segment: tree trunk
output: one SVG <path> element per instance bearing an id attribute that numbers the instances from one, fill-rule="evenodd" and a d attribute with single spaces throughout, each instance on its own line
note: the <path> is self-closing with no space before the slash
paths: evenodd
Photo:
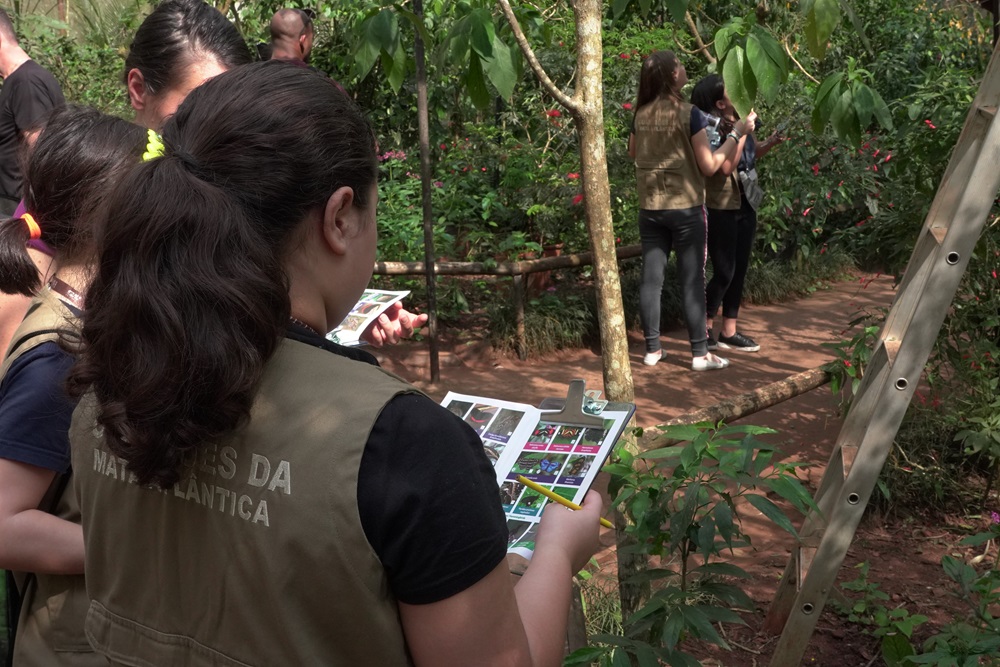
<path id="1" fill-rule="evenodd" d="M 440 379 L 440 374 L 437 331 L 436 282 L 434 267 L 436 256 L 434 240 L 431 184 L 432 178 L 430 159 L 429 128 L 429 113 L 424 42 L 418 29 L 415 33 L 414 51 L 416 66 L 418 121 L 422 202 L 423 233 L 424 237 L 427 297 L 430 374 L 430 383 L 437 383 Z M 422 0 L 414 0 L 413 4 L 414 12 L 420 21 L 424 20 Z"/>
<path id="2" fill-rule="evenodd" d="M 574 7 L 576 13 L 578 105 L 572 111 L 578 130 L 588 232 L 594 256 L 594 270 L 597 295 L 605 393 L 609 400 L 619 402 L 634 402 L 634 388 L 629 359 L 628 345 L 610 204 L 610 193 L 604 133 L 602 64 L 603 53 L 601 28 L 602 18 L 602 3 L 598 0 L 576 0 Z"/>
<path id="3" fill-rule="evenodd" d="M 604 129 L 602 63 L 603 59 L 602 30 L 603 9 L 600 0 L 575 0 L 574 7 L 576 18 L 577 52 L 577 106 L 572 110 L 578 129 L 587 226 L 594 258 L 594 270 L 602 351 L 603 373 L 606 398 L 616 402 L 634 402 L 634 392 L 610 204 L 610 188 L 608 175 Z M 622 513 L 616 512 L 615 520 L 616 530 L 619 589 L 622 606 L 622 618 L 627 619 L 640 608 L 649 595 L 649 585 L 630 583 L 629 579 L 647 567 L 646 559 L 641 555 L 623 547 L 630 546 L 635 542 L 626 531 L 629 521 Z M 638 451 L 634 437 L 625 437 L 624 446 L 634 453 Z"/>

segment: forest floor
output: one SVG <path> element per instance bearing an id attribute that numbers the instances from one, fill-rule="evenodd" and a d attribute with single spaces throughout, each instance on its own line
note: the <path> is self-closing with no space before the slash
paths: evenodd
<path id="1" fill-rule="evenodd" d="M 699 373 L 690 371 L 686 333 L 680 329 L 664 332 L 668 357 L 655 367 L 642 366 L 643 344 L 640 332 L 631 332 L 629 338 L 637 407 L 637 425 L 647 427 L 825 363 L 834 356 L 823 344 L 844 339 L 846 326 L 858 311 L 890 306 L 895 291 L 891 277 L 868 275 L 828 286 L 798 300 L 772 305 L 743 306 L 739 328 L 762 345 L 758 353 L 727 352 L 732 365 L 726 370 Z M 384 366 L 440 400 L 448 390 L 534 404 L 549 396 L 564 396 L 568 381 L 582 377 L 591 389 L 603 386 L 599 347 L 561 351 L 544 357 L 522 361 L 494 354 L 480 331 L 451 329 L 442 333 L 440 346 L 441 382 L 429 384 L 428 343 L 407 341 L 387 350 L 374 350 Z M 972 555 L 956 543 L 971 531 L 962 516 L 938 517 L 926 521 L 919 517 L 881 516 L 869 513 L 857 533 L 840 573 L 839 582 L 856 580 L 860 563 L 870 563 L 869 579 L 891 597 L 882 603 L 888 608 L 905 607 L 911 614 L 923 614 L 931 619 L 913 635 L 917 643 L 953 618 L 960 607 L 939 564 L 944 554 Z M 750 574 L 744 586 L 757 608 L 742 615 L 748 626 L 725 631 L 734 651 L 729 652 L 711 647 L 690 647 L 708 665 L 751 667 L 767 665 L 778 639 L 762 632 L 761 626 L 791 552 L 792 538 L 750 507 L 744 513 L 744 526 L 753 546 L 737 550 L 731 560 Z M 784 460 L 801 462 L 800 478 L 815 492 L 842 425 L 835 398 L 827 385 L 744 418 L 745 423 L 771 427 L 778 432 L 768 440 L 778 446 Z M 876 639 L 826 605 L 801 664 L 829 667 L 864 667 L 883 664 Z M 610 583 L 615 577 L 614 531 L 603 529 L 598 576 Z M 600 476 L 595 487 L 606 494 L 607 480 Z"/>

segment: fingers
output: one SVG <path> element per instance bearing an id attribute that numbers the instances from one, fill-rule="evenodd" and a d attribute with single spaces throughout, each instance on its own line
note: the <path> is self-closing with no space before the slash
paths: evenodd
<path id="1" fill-rule="evenodd" d="M 400 338 L 398 328 L 395 323 L 386 313 L 381 314 L 376 322 L 382 331 L 385 343 L 393 345 L 398 343 Z"/>

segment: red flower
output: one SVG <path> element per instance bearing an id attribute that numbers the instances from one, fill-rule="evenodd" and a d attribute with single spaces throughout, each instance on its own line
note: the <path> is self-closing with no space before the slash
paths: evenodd
<path id="1" fill-rule="evenodd" d="M 844 363 L 845 367 L 852 367 L 852 363 L 850 361 L 844 360 Z"/>
<path id="2" fill-rule="evenodd" d="M 567 178 L 573 180 L 575 180 L 579 178 L 579 173 L 573 172 L 567 174 Z"/>
<path id="3" fill-rule="evenodd" d="M 803 212 L 802 216 L 807 216 L 811 211 L 813 207 L 809 207 Z"/>
<path id="4" fill-rule="evenodd" d="M 631 110 L 633 105 L 629 102 L 627 102 L 622 104 L 622 108 L 626 110 Z"/>
<path id="5" fill-rule="evenodd" d="M 630 59 L 630 54 L 626 53 L 622 53 L 618 56 L 622 59 Z"/>
<path id="6" fill-rule="evenodd" d="M 446 150 L 447 147 L 446 144 L 442 143 L 440 145 L 440 149 L 442 150 Z"/>
<path id="7" fill-rule="evenodd" d="M 561 112 L 557 109 L 546 110 L 545 115 L 551 118 L 561 117 Z"/>
<path id="8" fill-rule="evenodd" d="M 996 270 L 993 270 L 992 273 L 992 277 L 995 279 L 997 279 L 997 274 Z"/>
<path id="9" fill-rule="evenodd" d="M 873 158 L 877 158 L 881 151 L 879 150 L 881 149 L 876 149 L 874 153 L 873 154 Z"/>
<path id="10" fill-rule="evenodd" d="M 820 165 L 817 163 L 811 166 L 811 168 L 814 174 L 814 175 L 818 175 L 820 169 Z"/>
<path id="11" fill-rule="evenodd" d="M 891 160 L 893 154 L 889 153 L 885 156 L 884 163 L 886 163 Z"/>
<path id="12" fill-rule="evenodd" d="M 930 129 L 936 129 L 936 126 L 929 119 L 925 119 L 924 122 Z"/>
<path id="13" fill-rule="evenodd" d="M 584 198 L 584 194 L 583 193 L 579 193 L 573 198 L 572 203 L 573 205 L 577 205 L 581 203 L 582 202 Z"/>

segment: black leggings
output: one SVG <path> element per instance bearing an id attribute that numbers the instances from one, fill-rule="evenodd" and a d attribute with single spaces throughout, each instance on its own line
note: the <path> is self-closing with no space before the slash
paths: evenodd
<path id="1" fill-rule="evenodd" d="M 721 302 L 723 318 L 737 319 L 738 315 L 757 223 L 756 211 L 751 207 L 746 198 L 741 196 L 741 208 L 737 210 L 708 209 L 708 253 L 713 265 L 713 275 L 706 288 L 707 316 L 714 317 L 717 313 Z"/>
<path id="2" fill-rule="evenodd" d="M 672 248 L 677 254 L 677 272 L 686 324 L 688 329 L 693 356 L 697 357 L 707 355 L 707 332 L 705 324 L 705 281 L 704 277 L 706 230 L 704 207 L 699 206 L 690 209 L 672 210 L 639 210 L 639 224 L 642 247 L 643 273 L 640 289 L 640 313 L 647 352 L 655 352 L 661 349 L 660 336 L 661 296 L 665 268 Z"/>

